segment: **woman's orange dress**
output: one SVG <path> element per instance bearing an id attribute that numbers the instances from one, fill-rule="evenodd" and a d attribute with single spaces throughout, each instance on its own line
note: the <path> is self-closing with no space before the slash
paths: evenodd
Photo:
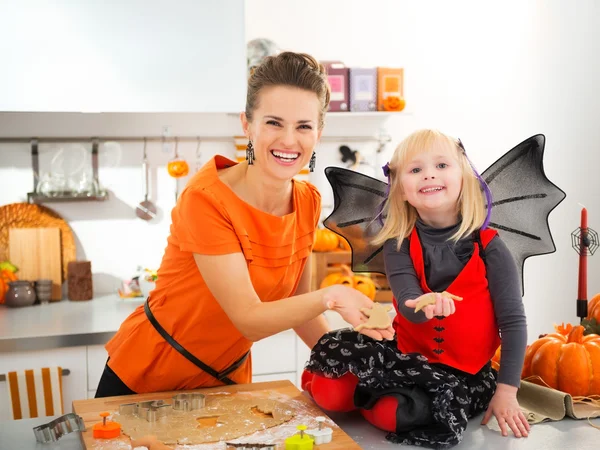
<path id="1" fill-rule="evenodd" d="M 172 224 L 156 285 L 150 296 L 151 310 L 162 327 L 183 347 L 203 362 L 219 372 L 227 368 L 246 353 L 252 345 L 235 327 L 209 290 L 194 261 L 193 254 L 217 255 L 242 252 L 247 262 L 251 280 L 261 301 L 268 302 L 288 297 L 294 294 L 313 245 L 314 235 L 320 216 L 320 195 L 312 184 L 294 180 L 293 190 L 294 212 L 281 217 L 267 214 L 243 202 L 217 175 L 217 170 L 237 164 L 226 158 L 216 155 L 195 174 L 181 194 L 172 212 Z M 224 384 L 197 367 L 174 349 L 162 338 L 147 319 L 142 304 L 125 320 L 116 334 L 106 345 L 110 359 L 108 365 L 129 388 L 138 393 L 191 389 Z M 251 356 L 240 367 L 227 376 L 237 383 L 251 383 Z"/>

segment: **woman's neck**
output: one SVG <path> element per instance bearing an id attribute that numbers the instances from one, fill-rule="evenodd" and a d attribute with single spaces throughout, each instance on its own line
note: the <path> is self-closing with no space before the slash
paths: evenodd
<path id="1" fill-rule="evenodd" d="M 265 178 L 262 173 L 254 168 L 250 167 L 245 163 L 240 163 L 229 171 L 222 177 L 222 181 L 229 185 L 234 192 L 244 201 L 254 207 L 266 213 L 278 216 L 282 216 L 293 212 L 293 182 L 290 180 L 276 180 Z"/>

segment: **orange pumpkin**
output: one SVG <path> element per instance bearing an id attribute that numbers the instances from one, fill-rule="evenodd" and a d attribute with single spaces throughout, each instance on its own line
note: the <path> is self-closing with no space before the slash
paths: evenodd
<path id="1" fill-rule="evenodd" d="M 8 282 L 6 282 L 1 276 L 0 279 L 0 304 L 4 304 L 5 300 L 5 295 L 8 289 Z"/>
<path id="2" fill-rule="evenodd" d="M 492 368 L 496 370 L 497 371 L 499 371 L 500 365 L 501 350 L 501 346 L 499 346 L 496 350 L 493 357 L 492 358 L 491 362 Z"/>
<path id="3" fill-rule="evenodd" d="M 0 304 L 4 304 L 5 300 L 5 295 L 8 290 L 9 286 L 9 282 L 18 280 L 18 278 L 14 272 L 8 269 L 2 269 L 0 272 Z"/>
<path id="4" fill-rule="evenodd" d="M 324 288 L 336 284 L 343 284 L 353 288 L 361 292 L 372 300 L 375 300 L 376 286 L 373 280 L 367 276 L 359 275 L 354 275 L 354 274 L 347 265 L 341 265 L 339 271 L 330 274 L 325 277 L 320 284 L 320 288 Z"/>
<path id="5" fill-rule="evenodd" d="M 354 285 L 353 287 L 364 294 L 372 300 L 374 300 L 376 295 L 376 286 L 374 282 L 370 277 L 358 275 L 355 275 L 353 278 Z"/>
<path id="6" fill-rule="evenodd" d="M 557 333 L 547 335 L 535 341 L 527 350 L 522 374 L 523 378 L 538 376 L 542 381 L 533 378 L 531 381 L 547 385 L 555 389 L 577 396 L 600 395 L 600 336 L 595 334 L 583 335 L 584 327 L 580 326 L 574 326 L 567 336 Z"/>
<path id="7" fill-rule="evenodd" d="M 600 293 L 594 295 L 590 301 L 588 303 L 588 313 L 587 318 L 590 319 L 595 318 L 598 324 L 599 322 L 600 324 Z"/>
<path id="8" fill-rule="evenodd" d="M 320 289 L 336 284 L 340 284 L 347 285 L 351 287 L 354 287 L 353 275 L 348 266 L 342 265 L 340 271 L 329 274 L 323 279 L 320 285 Z"/>
<path id="9" fill-rule="evenodd" d="M 328 229 L 322 228 L 324 229 L 317 229 L 315 235 L 315 240 L 314 242 L 313 251 L 320 252 L 324 252 L 333 251 L 337 249 L 339 245 L 339 236 L 335 233 Z"/>
<path id="10" fill-rule="evenodd" d="M 389 96 L 384 99 L 383 103 L 383 107 L 385 111 L 393 111 L 398 112 L 403 110 L 405 106 L 405 102 L 404 98 L 396 96 Z"/>
<path id="11" fill-rule="evenodd" d="M 556 332 L 561 335 L 568 336 L 572 330 L 573 329 L 573 325 L 569 323 L 566 324 L 562 323 L 559 325 L 555 324 L 554 327 Z"/>
<path id="12" fill-rule="evenodd" d="M 167 168 L 169 175 L 175 178 L 184 177 L 189 173 L 189 165 L 185 160 L 181 159 L 175 159 L 168 162 Z"/>
<path id="13" fill-rule="evenodd" d="M 345 238 L 341 237 L 339 237 L 339 249 L 343 251 L 351 251 L 351 248 L 349 243 Z"/>

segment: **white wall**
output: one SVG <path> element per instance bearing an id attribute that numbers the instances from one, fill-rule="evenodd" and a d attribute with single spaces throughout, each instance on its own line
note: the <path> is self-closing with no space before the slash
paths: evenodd
<path id="1" fill-rule="evenodd" d="M 517 143 L 534 134 L 543 132 L 547 138 L 545 165 L 547 176 L 567 193 L 567 199 L 552 213 L 550 221 L 558 252 L 529 259 L 525 265 L 525 302 L 530 325 L 530 340 L 551 329 L 552 322 L 575 321 L 575 300 L 577 293 L 577 256 L 570 245 L 570 234 L 579 224 L 579 202 L 588 206 L 590 226 L 600 230 L 600 205 L 594 196 L 600 189 L 600 180 L 594 176 L 600 161 L 597 145 L 600 140 L 600 129 L 594 122 L 600 115 L 598 80 L 600 76 L 600 5 L 592 0 L 505 1 L 500 4 L 477 2 L 342 0 L 290 2 L 246 0 L 246 38 L 269 37 L 285 49 L 308 52 L 321 59 L 341 59 L 349 65 L 384 65 L 405 67 L 405 91 L 408 115 L 397 116 L 384 123 L 396 142 L 417 127 L 436 127 L 462 138 L 474 163 L 482 170 Z M 95 272 L 108 274 L 97 288 L 110 289 L 117 278 L 128 277 L 138 264 L 158 265 L 168 231 L 168 215 L 173 204 L 173 185 L 164 168 L 168 156 L 156 144 L 148 149 L 156 183 L 154 199 L 158 202 L 164 219 L 153 225 L 135 218 L 133 209 L 142 196 L 140 171 L 141 147 L 127 144 L 119 167 L 101 169 L 102 180 L 113 196 L 106 204 L 51 205 L 71 223 L 80 243 L 80 253 L 93 261 Z M 200 133 L 231 135 L 241 132 L 235 118 L 211 118 L 174 115 L 168 118 L 144 116 L 102 124 L 106 133 L 135 134 L 131 129 L 159 135 L 161 125 L 171 125 L 172 132 L 192 135 Z M 25 193 L 32 188 L 27 146 L 3 145 L 0 150 L 0 204 L 24 200 Z M 338 135 L 373 134 L 384 124 L 380 119 L 347 119 L 329 117 L 326 133 Z M 15 127 L 25 135 L 49 133 L 42 123 L 33 127 L 32 122 L 10 124 L 0 115 L 0 135 L 14 134 Z M 318 172 L 337 159 L 337 143 L 329 142 L 319 146 Z M 589 294 L 600 292 L 600 254 L 589 259 Z M 203 161 L 217 150 L 233 156 L 233 145 L 206 144 L 202 149 Z M 390 145 L 383 154 L 370 156 L 379 167 L 393 151 Z M 328 187 L 322 175 L 313 178 L 328 200 Z M 374 143 L 350 145 L 371 155 Z M 192 162 L 195 146 L 191 144 L 182 151 Z M 69 119 L 58 119 L 60 127 L 69 128 Z"/>
<path id="2" fill-rule="evenodd" d="M 350 65 L 387 65 L 405 67 L 405 96 L 416 127 L 435 127 L 461 138 L 473 162 L 482 171 L 505 152 L 529 136 L 542 132 L 547 138 L 545 165 L 547 176 L 567 193 L 567 197 L 550 216 L 550 224 L 557 248 L 554 254 L 530 258 L 525 264 L 525 303 L 528 316 L 530 341 L 543 332 L 550 332 L 553 323 L 564 321 L 576 322 L 577 270 L 578 256 L 571 247 L 570 234 L 579 224 L 580 202 L 589 208 L 589 225 L 600 232 L 600 203 L 597 199 L 600 181 L 596 174 L 599 163 L 600 130 L 597 123 L 600 112 L 598 80 L 600 76 L 600 3 L 590 0 L 571 2 L 557 0 L 490 2 L 462 1 L 332 1 L 274 2 L 267 0 L 247 0 L 247 38 L 268 37 L 284 48 L 311 53 L 320 59 L 339 59 Z M 589 296 L 600 291 L 600 254 L 588 259 Z M 394 123 L 387 123 L 397 142 L 408 133 L 406 129 L 394 130 Z M 391 155 L 391 146 L 385 156 Z"/>

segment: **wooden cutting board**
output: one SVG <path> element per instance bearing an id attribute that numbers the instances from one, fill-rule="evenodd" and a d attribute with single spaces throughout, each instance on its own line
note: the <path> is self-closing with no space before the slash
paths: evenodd
<path id="1" fill-rule="evenodd" d="M 274 393 L 281 394 L 306 405 L 306 413 L 314 417 L 321 416 L 327 416 L 314 403 L 310 398 L 301 392 L 290 382 L 290 381 L 286 380 L 240 385 L 226 386 L 188 391 L 184 391 L 144 394 L 75 401 L 73 403 L 73 411 L 84 419 L 87 431 L 82 432 L 85 448 L 91 450 L 99 446 L 93 435 L 92 426 L 101 421 L 100 413 L 106 411 L 111 413 L 117 411 L 121 404 L 143 401 L 164 399 L 167 403 L 171 403 L 171 398 L 174 394 L 186 392 L 217 393 L 229 393 L 234 395 L 238 392 L 264 392 L 265 399 Z M 360 450 L 361 447 L 337 426 L 333 426 L 333 434 L 332 443 L 322 444 L 314 448 L 326 450 Z M 129 442 L 128 438 L 122 435 L 119 439 Z M 186 446 L 179 446 L 174 448 L 184 449 Z M 283 448 L 283 439 L 278 444 Z M 203 447 L 198 445 L 199 450 Z M 109 448 L 104 446 L 101 448 Z"/>
<path id="2" fill-rule="evenodd" d="M 62 263 L 60 233 L 60 228 L 10 228 L 9 233 L 9 260 L 20 269 L 17 273 L 19 279 L 34 282 L 39 279 L 49 279 L 53 280 L 52 291 L 52 300 L 62 300 Z"/>

